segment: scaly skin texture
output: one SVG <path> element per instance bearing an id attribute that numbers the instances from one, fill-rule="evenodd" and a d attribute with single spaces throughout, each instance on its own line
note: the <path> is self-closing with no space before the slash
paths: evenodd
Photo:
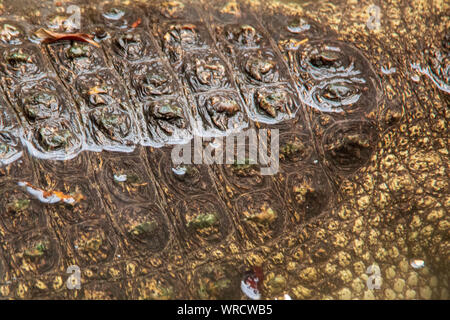
<path id="1" fill-rule="evenodd" d="M 450 262 L 449 221 L 450 196 L 449 181 L 449 96 L 423 74 L 417 83 L 410 63 L 426 64 L 434 49 L 443 50 L 443 41 L 449 32 L 449 7 L 445 1 L 384 1 L 379 4 L 381 17 L 379 30 L 369 30 L 366 25 L 370 1 L 307 2 L 298 4 L 274 1 L 264 2 L 266 10 L 282 11 L 289 15 L 299 15 L 335 32 L 338 40 L 350 43 L 362 51 L 380 77 L 384 95 L 379 108 L 368 117 L 376 121 L 380 136 L 367 163 L 350 175 L 334 175 L 326 170 L 332 195 L 329 206 L 312 219 L 299 218 L 300 223 L 283 229 L 271 241 L 256 241 L 254 233 L 241 222 L 231 222 L 222 217 L 245 207 L 231 200 L 240 187 L 226 183 L 225 168 L 213 166 L 194 173 L 201 178 L 188 189 L 175 189 L 179 185 L 166 175 L 170 153 L 165 149 L 138 149 L 133 154 L 85 153 L 63 164 L 49 164 L 44 160 L 33 161 L 26 156 L 21 164 L 13 164 L 4 170 L 0 184 L 4 195 L 15 188 L 17 177 L 25 177 L 42 188 L 89 195 L 90 205 L 76 210 L 59 206 L 36 207 L 32 231 L 23 235 L 3 220 L 0 229 L 0 298 L 100 299 L 117 298 L 148 299 L 201 298 L 246 298 L 238 286 L 244 272 L 254 266 L 262 266 L 265 276 L 262 292 L 265 299 L 283 298 L 286 293 L 294 299 L 448 299 Z M 225 240 L 211 244 L 203 240 L 208 234 L 192 238 L 180 222 L 187 207 L 200 210 L 202 202 L 190 201 L 203 194 L 212 194 L 217 216 L 223 230 Z M 135 241 L 128 233 L 150 228 L 153 220 L 166 227 L 157 236 L 158 242 Z M 67 290 L 65 282 L 68 277 L 66 270 L 69 265 L 80 265 L 82 285 L 80 290 Z M 367 268 L 374 263 L 381 269 L 382 288 L 369 290 Z M 112 175 L 130 174 L 137 178 L 124 184 L 113 183 Z M 272 178 L 277 195 L 281 196 L 285 176 L 280 174 Z M 150 207 L 152 214 L 144 218 L 131 209 L 139 206 Z M 423 259 L 426 267 L 419 269 L 411 268 L 410 259 Z M 305 116 L 310 120 L 322 115 L 311 108 L 305 108 Z M 382 68 L 396 67 L 395 73 L 384 74 Z M 317 148 L 321 166 L 328 164 Z M 249 0 L 248 5 L 258 7 L 261 2 Z M 43 233 L 49 241 L 37 240 Z M 320 135 L 320 127 L 309 129 Z M 23 243 L 28 243 L 28 251 L 22 248 Z M 159 251 L 158 243 L 166 244 Z M 260 219 L 271 219 L 270 214 Z M 315 188 L 306 182 L 306 188 Z"/>

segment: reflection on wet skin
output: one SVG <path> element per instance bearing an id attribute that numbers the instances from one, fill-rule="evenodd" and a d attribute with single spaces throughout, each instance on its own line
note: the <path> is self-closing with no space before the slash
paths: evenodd
<path id="1" fill-rule="evenodd" d="M 212 26 L 212 34 L 205 25 L 178 20 L 172 25 L 170 17 L 186 7 L 174 6 L 168 7 L 166 14 L 159 18 L 162 23 L 154 41 L 142 33 L 148 23 L 133 24 L 136 15 L 128 9 L 111 6 L 97 19 L 110 23 L 121 32 L 114 33 L 107 50 L 108 54 L 117 55 L 123 59 L 117 70 L 132 69 L 132 77 L 119 87 L 132 88 L 140 108 L 129 111 L 125 108 L 113 106 L 114 102 L 127 103 L 121 89 L 116 89 L 116 77 L 103 78 L 108 75 L 106 60 L 110 59 L 91 45 L 74 41 L 49 46 L 49 52 L 59 59 L 56 68 L 61 71 L 62 78 L 69 86 L 75 81 L 78 92 L 94 110 L 82 109 L 81 120 L 89 131 L 87 145 L 94 144 L 101 147 L 87 147 L 93 150 L 109 149 L 120 150 L 120 145 L 124 145 L 126 150 L 136 142 L 149 143 L 157 146 L 169 142 L 184 141 L 191 134 L 182 132 L 193 118 L 205 123 L 205 135 L 215 135 L 215 131 L 241 130 L 247 126 L 246 114 L 248 110 L 251 119 L 272 124 L 295 116 L 299 103 L 292 100 L 291 95 L 297 95 L 295 91 L 300 92 L 299 100 L 324 112 L 357 112 L 361 101 L 377 101 L 372 97 L 361 98 L 366 94 L 376 95 L 379 88 L 375 74 L 365 75 L 367 62 L 354 48 L 337 42 L 328 43 L 320 41 L 310 42 L 297 49 L 297 65 L 291 74 L 300 73 L 300 82 L 293 80 L 299 88 L 292 92 L 278 90 L 277 86 L 291 86 L 289 75 L 280 69 L 283 64 L 259 26 L 241 23 Z M 22 100 L 25 117 L 31 122 L 53 118 L 59 110 L 58 96 L 36 89 Z M 5 53 L 6 73 L 28 79 L 38 72 L 44 72 L 33 54 L 34 47 L 24 48 L 19 46 Z M 35 136 L 50 159 L 52 150 L 65 148 L 74 137 L 70 130 L 66 132 L 52 125 L 38 130 Z M 27 41 L 19 26 L 2 24 L 2 42 L 14 44 L 20 44 Z M 152 56 L 148 62 L 137 62 L 145 57 L 147 49 L 161 42 L 161 49 L 167 57 Z M 238 60 L 229 60 L 219 52 L 221 37 L 229 43 Z M 310 29 L 304 24 L 295 25 L 291 23 L 281 32 L 294 37 Z M 196 111 L 185 110 L 184 98 L 198 105 Z M 165 57 L 173 63 L 174 71 L 166 70 Z M 190 92 L 181 93 L 177 86 L 188 84 Z M 244 109 L 238 96 L 242 96 L 248 105 Z M 97 75 L 87 73 L 100 69 L 106 70 Z M 213 90 L 226 90 L 227 94 L 215 94 Z M 138 121 L 146 121 L 147 131 Z M 193 97 L 202 91 L 209 95 Z M 140 32 L 131 32 L 137 26 Z M 233 99 L 224 98 L 233 93 Z M 181 79 L 172 79 L 173 74 Z"/>

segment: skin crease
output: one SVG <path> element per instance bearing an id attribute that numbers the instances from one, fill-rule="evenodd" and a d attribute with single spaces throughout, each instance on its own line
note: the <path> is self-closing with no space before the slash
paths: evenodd
<path id="1" fill-rule="evenodd" d="M 329 192 L 328 203 L 318 216 L 308 219 L 296 213 L 285 187 L 292 180 L 282 172 L 270 178 L 235 180 L 226 168 L 211 166 L 196 174 L 201 179 L 192 179 L 188 188 L 197 194 L 183 193 L 183 187 L 166 176 L 163 170 L 169 170 L 170 148 L 139 148 L 122 158 L 122 154 L 107 153 L 84 153 L 64 164 L 35 160 L 26 154 L 21 162 L 0 168 L 0 193 L 6 195 L 17 187 L 15 181 L 19 177 L 44 190 L 52 189 L 67 194 L 78 192 L 73 186 L 88 180 L 90 187 L 89 197 L 93 206 L 84 208 L 70 221 L 65 216 L 67 210 L 60 206 L 50 206 L 36 210 L 47 218 L 35 221 L 0 219 L 0 299 L 23 298 L 101 299 L 106 298 L 157 299 L 190 298 L 247 298 L 240 290 L 240 282 L 248 270 L 261 266 L 263 270 L 262 299 L 283 299 L 286 293 L 293 299 L 448 299 L 450 204 L 448 138 L 449 96 L 427 76 L 418 74 L 411 67 L 412 62 L 426 66 L 436 50 L 444 50 L 442 41 L 448 31 L 445 27 L 448 4 L 444 1 L 384 1 L 380 3 L 380 27 L 373 30 L 366 28 L 372 1 L 341 1 L 337 4 L 322 2 L 299 3 L 284 1 L 230 1 L 224 10 L 235 11 L 237 5 L 247 5 L 258 14 L 262 5 L 269 15 L 274 12 L 301 17 L 326 30 L 327 35 L 357 48 L 369 62 L 381 82 L 382 93 L 378 106 L 363 119 L 375 122 L 378 140 L 374 138 L 370 156 L 359 168 L 348 173 L 333 170 L 321 148 L 322 136 L 326 134 L 328 115 L 306 105 L 298 117 L 306 118 L 305 133 L 312 136 L 319 167 L 296 167 L 290 170 L 320 172 Z M 240 209 L 259 205 L 243 198 L 252 191 L 260 201 L 278 197 L 284 206 L 270 208 L 279 213 L 273 220 L 276 237 L 268 240 L 264 232 L 242 219 Z M 167 237 L 161 232 L 153 234 L 155 248 L 126 236 L 131 229 L 152 221 L 164 225 Z M 183 219 L 196 219 L 202 208 L 216 209 L 217 224 L 193 232 L 184 227 Z M 24 258 L 24 251 L 36 248 L 40 234 L 51 240 L 41 262 Z M 80 265 L 82 285 L 80 290 L 68 290 L 65 283 L 69 275 L 65 271 L 69 265 Z M 149 222 L 137 213 L 121 215 L 122 209 L 149 202 L 156 204 Z M 378 264 L 382 281 L 380 289 L 369 289 L 367 267 Z M 298 189 L 298 200 L 322 184 L 321 179 L 305 179 Z M 116 170 L 113 174 L 139 177 L 128 183 L 104 183 L 108 170 Z M 32 225 L 23 235 L 15 233 L 13 227 L 4 227 L 17 222 L 18 226 Z M 10 12 L 15 6 L 3 0 L 0 12 Z M 412 259 L 424 260 L 425 266 L 417 269 L 410 264 Z M 72 186 L 61 181 L 65 170 L 73 180 Z M 396 72 L 383 74 L 382 68 L 396 67 Z M 122 200 L 118 199 L 112 188 L 121 188 Z M 212 240 L 216 230 L 225 240 Z M 81 8 L 88 8 L 87 1 L 82 1 Z M 0 95 L 5 96 L 5 82 Z M 297 223 L 282 223 L 283 219 Z"/>

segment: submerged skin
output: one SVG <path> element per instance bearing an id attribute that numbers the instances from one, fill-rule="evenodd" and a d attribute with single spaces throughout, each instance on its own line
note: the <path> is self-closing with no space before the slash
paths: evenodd
<path id="1" fill-rule="evenodd" d="M 262 267 L 264 274 L 262 299 L 281 299 L 286 294 L 295 299 L 449 299 L 449 211 L 450 206 L 449 171 L 449 95 L 423 74 L 417 82 L 412 79 L 411 63 L 427 64 L 434 49 L 443 50 L 448 46 L 449 8 L 445 1 L 384 1 L 380 5 L 381 18 L 379 30 L 369 30 L 367 26 L 369 1 L 306 2 L 297 4 L 284 1 L 266 1 L 265 10 L 303 18 L 326 30 L 323 37 L 351 44 L 362 52 L 380 78 L 383 93 L 378 105 L 365 119 L 373 121 L 378 138 L 366 139 L 361 135 L 348 138 L 356 144 L 371 146 L 367 161 L 349 171 L 333 169 L 333 158 L 326 155 L 327 146 L 336 149 L 341 140 L 322 143 L 327 115 L 305 105 L 302 114 L 311 138 L 310 145 L 290 145 L 284 150 L 311 150 L 319 161 L 319 169 L 311 165 L 294 167 L 267 179 L 250 180 L 256 170 L 250 165 L 187 167 L 187 186 L 170 173 L 170 148 L 137 148 L 133 153 L 85 152 L 66 162 L 36 159 L 25 153 L 21 161 L 0 168 L 1 197 L 4 210 L 0 219 L 0 298 L 102 299 L 106 298 L 155 299 L 187 299 L 246 298 L 240 290 L 240 282 L 246 272 L 254 267 Z M 23 180 L 45 190 L 58 190 L 79 200 L 77 205 L 41 205 L 16 185 Z M 71 265 L 80 265 L 82 282 L 81 290 L 68 290 L 65 283 L 68 277 L 66 270 Z M 368 267 L 374 263 L 379 266 L 382 280 L 381 288 L 370 290 L 366 284 Z M 292 195 L 285 187 L 293 173 L 309 171 L 313 178 L 299 184 Z M 251 201 L 271 196 L 278 199 L 283 206 L 271 208 Z M 303 205 L 318 209 L 310 217 L 295 209 L 294 199 Z M 325 184 L 326 197 L 307 197 Z M 411 259 L 425 260 L 425 267 L 415 270 L 410 263 Z M 256 12 L 260 12 L 260 1 L 242 2 Z M 2 15 L 12 11 L 7 0 L 0 3 Z M 381 68 L 397 68 L 393 74 L 382 73 Z M 234 180 L 234 175 L 249 175 L 247 180 Z M 234 1 L 230 0 L 226 10 L 234 11 Z M 256 223 L 270 225 L 272 229 L 255 227 Z M 260 185 L 275 187 L 268 194 Z M 126 174 L 127 181 L 114 178 Z M 258 214 L 249 211 L 252 206 L 257 207 Z M 23 19 L 39 19 L 39 14 Z"/>

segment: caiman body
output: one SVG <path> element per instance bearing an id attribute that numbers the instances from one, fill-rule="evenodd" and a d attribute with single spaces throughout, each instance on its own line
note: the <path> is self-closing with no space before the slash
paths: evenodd
<path id="1" fill-rule="evenodd" d="M 449 241 L 449 43 L 449 8 L 445 1 L 384 1 L 376 6 L 367 1 L 301 2 L 275 1 L 180 1 L 55 2 L 0 1 L 0 298 L 128 299 L 238 299 L 250 296 L 241 290 L 241 281 L 258 278 L 257 290 L 262 298 L 329 299 L 448 299 Z M 262 175 L 259 164 L 172 164 L 171 149 L 200 136 L 206 142 L 244 133 L 252 129 L 279 130 L 279 171 L 273 175 Z M 73 40 L 42 39 L 43 30 L 57 34 L 79 34 Z M 81 271 L 81 288 L 74 288 L 67 284 L 74 266 Z M 91 43 L 84 41 L 79 33 L 90 35 Z"/>

